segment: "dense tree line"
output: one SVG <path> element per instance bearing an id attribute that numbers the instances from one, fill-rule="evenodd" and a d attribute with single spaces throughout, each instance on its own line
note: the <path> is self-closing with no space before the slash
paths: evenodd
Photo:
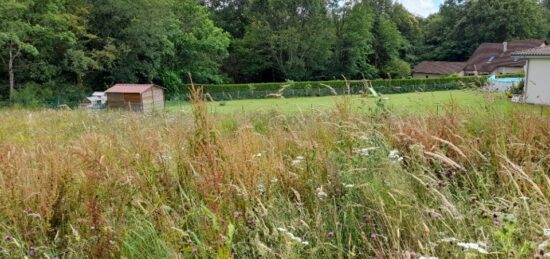
<path id="1" fill-rule="evenodd" d="M 400 78 L 409 76 L 411 66 L 422 60 L 465 60 L 480 43 L 531 38 L 550 38 L 550 0 L 446 0 L 438 13 L 426 18 L 417 17 L 392 0 L 173 0 L 0 0 L 0 99 L 30 95 L 43 96 L 101 90 L 115 82 L 158 83 L 175 92 L 188 82 L 187 75 L 191 73 L 195 81 L 203 83 L 280 81 L 291 80 L 314 80 L 342 78 Z"/>

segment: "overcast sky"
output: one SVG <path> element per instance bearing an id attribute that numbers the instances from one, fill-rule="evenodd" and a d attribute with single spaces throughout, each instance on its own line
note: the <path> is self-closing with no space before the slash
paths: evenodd
<path id="1" fill-rule="evenodd" d="M 399 2 L 403 4 L 409 11 L 420 16 L 425 17 L 438 11 L 439 10 L 439 6 L 442 2 L 444 0 L 397 0 L 397 2 Z"/>

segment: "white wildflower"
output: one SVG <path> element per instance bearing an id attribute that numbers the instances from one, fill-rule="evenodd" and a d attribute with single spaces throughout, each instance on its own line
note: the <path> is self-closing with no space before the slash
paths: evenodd
<path id="1" fill-rule="evenodd" d="M 262 184 L 258 184 L 257 187 L 257 191 L 260 193 L 264 193 L 265 191 L 265 186 Z"/>
<path id="2" fill-rule="evenodd" d="M 299 165 L 302 161 L 300 160 L 292 160 L 291 163 L 293 166 Z"/>
<path id="3" fill-rule="evenodd" d="M 369 147 L 367 148 L 354 148 L 353 151 L 356 154 L 362 156 L 369 156 L 370 152 L 375 150 L 379 148 L 373 147 Z"/>
<path id="4" fill-rule="evenodd" d="M 252 159 L 253 158 L 254 159 L 262 157 L 262 153 L 260 153 L 253 155 Z"/>
<path id="5" fill-rule="evenodd" d="M 162 155 L 161 158 L 162 160 L 167 161 L 171 160 L 173 158 L 171 156 L 167 155 Z"/>
<path id="6" fill-rule="evenodd" d="M 458 246 L 468 250 L 474 250 L 481 254 L 488 254 L 488 252 L 486 249 L 486 244 L 482 242 L 476 243 L 465 243 L 461 242 L 457 243 Z"/>
<path id="7" fill-rule="evenodd" d="M 324 192 L 322 188 L 319 188 L 315 191 L 317 191 L 317 194 L 318 198 L 322 199 L 328 197 L 328 194 L 325 192 Z"/>
<path id="8" fill-rule="evenodd" d="M 344 188 L 350 188 L 350 189 L 355 187 L 355 185 L 351 184 L 343 184 Z"/>
<path id="9" fill-rule="evenodd" d="M 277 183 L 278 181 L 278 179 L 274 177 L 271 179 L 271 183 Z"/>
<path id="10" fill-rule="evenodd" d="M 280 227 L 276 229 L 280 232 L 281 232 L 285 233 L 289 231 L 285 228 L 282 228 Z"/>
<path id="11" fill-rule="evenodd" d="M 303 245 L 309 245 L 309 242 L 307 241 L 302 240 L 301 238 L 296 236 L 292 233 L 290 232 L 285 228 L 278 227 L 277 230 L 282 233 L 284 233 L 292 240 Z"/>
<path id="12" fill-rule="evenodd" d="M 547 228 L 543 229 L 543 235 L 546 236 L 550 236 L 550 228 Z"/>
<path id="13" fill-rule="evenodd" d="M 294 167 L 295 166 L 299 164 L 304 160 L 306 159 L 302 156 L 298 156 L 293 160 L 292 159 L 291 163 Z"/>
<path id="14" fill-rule="evenodd" d="M 388 156 L 388 157 L 393 160 L 400 161 L 404 159 L 400 156 L 400 154 L 398 150 L 391 150 Z"/>
<path id="15" fill-rule="evenodd" d="M 538 246 L 539 251 L 540 250 L 544 250 L 548 247 L 549 243 L 549 241 L 547 240 L 545 241 Z"/>

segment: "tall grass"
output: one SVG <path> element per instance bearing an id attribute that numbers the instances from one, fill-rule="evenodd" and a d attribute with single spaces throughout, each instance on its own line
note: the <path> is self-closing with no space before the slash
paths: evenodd
<path id="1" fill-rule="evenodd" d="M 0 257 L 183 258 L 187 257 L 256 258 L 347 258 L 351 257 L 416 258 L 423 256 L 509 258 L 541 257 L 550 250 L 544 244 L 550 237 L 543 234 L 550 227 L 550 159 L 550 120 L 533 114 L 502 113 L 491 109 L 481 112 L 463 111 L 457 104 L 449 104 L 444 115 L 429 114 L 400 116 L 382 107 L 367 114 L 354 111 L 343 96 L 332 111 L 287 116 L 276 112 L 221 117 L 209 114 L 200 94 L 196 92 L 194 110 L 188 113 L 142 115 L 122 112 L 32 111 L 13 109 L 1 110 L 0 140 Z"/>

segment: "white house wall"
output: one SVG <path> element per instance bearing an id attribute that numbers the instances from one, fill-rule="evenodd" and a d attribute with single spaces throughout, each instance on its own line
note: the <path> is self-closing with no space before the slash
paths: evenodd
<path id="1" fill-rule="evenodd" d="M 529 59 L 528 64 L 528 68 L 526 90 L 526 102 L 528 103 L 550 105 L 550 58 L 545 59 Z"/>

